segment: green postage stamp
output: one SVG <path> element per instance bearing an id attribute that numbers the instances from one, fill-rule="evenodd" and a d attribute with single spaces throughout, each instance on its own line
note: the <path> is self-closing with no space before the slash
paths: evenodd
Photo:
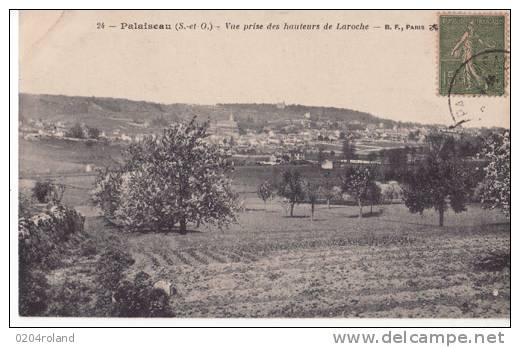
<path id="1" fill-rule="evenodd" d="M 439 94 L 444 96 L 451 95 L 477 95 L 500 96 L 504 95 L 506 87 L 506 65 L 509 52 L 506 45 L 507 14 L 440 14 L 439 19 Z"/>

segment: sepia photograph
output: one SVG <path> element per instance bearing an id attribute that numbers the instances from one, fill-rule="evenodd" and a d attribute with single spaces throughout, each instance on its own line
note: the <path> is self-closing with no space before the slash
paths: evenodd
<path id="1" fill-rule="evenodd" d="M 494 324 L 510 326 L 511 296 L 510 10 L 489 10 L 23 10 L 19 12 L 17 119 L 18 140 L 17 219 L 17 263 L 11 265 L 17 279 L 17 315 L 22 318 L 250 318 L 254 318 L 401 319 L 493 320 Z"/>

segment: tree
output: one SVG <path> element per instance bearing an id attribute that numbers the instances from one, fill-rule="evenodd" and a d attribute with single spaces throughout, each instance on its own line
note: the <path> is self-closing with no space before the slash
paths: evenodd
<path id="1" fill-rule="evenodd" d="M 294 207 L 305 199 L 305 193 L 303 187 L 303 179 L 299 171 L 293 170 L 288 170 L 283 172 L 282 176 L 282 180 L 279 186 L 278 195 L 288 200 L 290 207 L 290 217 L 293 217 Z"/>
<path id="2" fill-rule="evenodd" d="M 348 160 L 350 163 L 350 160 L 355 159 L 355 147 L 353 142 L 352 142 L 347 138 L 343 141 L 342 146 L 342 150 L 344 159 Z"/>
<path id="3" fill-rule="evenodd" d="M 320 166 L 323 161 L 324 161 L 325 157 L 324 153 L 323 148 L 324 147 L 320 146 L 318 148 L 318 157 L 317 159 L 319 165 L 320 163 Z"/>
<path id="4" fill-rule="evenodd" d="M 305 181 L 303 185 L 304 190 L 306 199 L 309 203 L 311 207 L 311 221 L 314 221 L 314 218 L 315 206 L 318 201 L 319 198 L 320 186 L 314 183 Z"/>
<path id="5" fill-rule="evenodd" d="M 373 205 L 377 205 L 381 203 L 382 198 L 381 189 L 375 182 L 374 180 L 369 181 L 363 200 L 370 205 L 370 212 L 372 215 L 373 211 Z"/>
<path id="6" fill-rule="evenodd" d="M 139 143 L 133 144 L 123 153 L 124 163 L 121 168 L 100 173 L 94 194 L 94 201 L 102 208 L 106 215 L 117 223 L 134 229 L 151 228 L 170 230 L 178 222 L 181 235 L 187 231 L 187 223 L 214 224 L 221 227 L 236 221 L 237 196 L 231 189 L 231 182 L 226 176 L 232 169 L 227 148 L 209 144 L 206 140 L 208 123 L 197 124 L 195 117 L 188 122 L 174 124 L 164 130 L 161 137 L 148 137 Z"/>
<path id="7" fill-rule="evenodd" d="M 101 132 L 100 132 L 99 128 L 87 126 L 86 128 L 88 137 L 91 139 L 98 139 L 99 137 Z"/>
<path id="8" fill-rule="evenodd" d="M 511 176 L 510 135 L 509 131 L 504 133 L 490 136 L 486 142 L 485 148 L 482 152 L 482 156 L 490 161 L 488 165 L 484 168 L 485 173 L 485 177 L 482 183 L 481 196 L 481 202 L 485 208 L 493 209 L 497 208 L 501 209 L 502 213 L 510 218 L 511 188 Z"/>
<path id="9" fill-rule="evenodd" d="M 266 180 L 258 186 L 257 191 L 257 195 L 261 198 L 264 203 L 264 208 L 266 211 L 267 207 L 266 204 L 268 200 L 272 199 L 274 194 L 274 190 L 272 185 Z"/>
<path id="10" fill-rule="evenodd" d="M 53 187 L 52 182 L 48 181 L 37 181 L 32 189 L 32 193 L 33 197 L 40 203 L 44 203 L 49 201 L 48 200 L 52 193 Z"/>
<path id="11" fill-rule="evenodd" d="M 444 135 L 431 135 L 428 140 L 429 144 L 429 149 L 425 160 L 418 165 L 406 175 L 403 190 L 404 200 L 405 204 L 412 213 L 421 213 L 426 209 L 433 208 L 439 213 L 439 226 L 444 226 L 444 215 L 449 206 L 457 213 L 464 211 L 469 194 L 468 172 L 461 165 L 455 152 L 454 141 L 450 136 Z"/>
<path id="12" fill-rule="evenodd" d="M 388 164 L 388 168 L 386 174 L 386 179 L 397 180 L 401 180 L 407 166 L 407 151 L 402 148 L 396 148 L 392 149 L 389 149 L 384 152 L 385 158 L 386 163 Z"/>
<path id="13" fill-rule="evenodd" d="M 319 191 L 320 195 L 321 196 L 326 199 L 327 204 L 327 208 L 330 209 L 330 204 L 331 200 L 340 196 L 341 196 L 341 188 L 337 186 L 334 186 L 329 179 L 327 179 L 324 184 L 319 187 Z"/>
<path id="14" fill-rule="evenodd" d="M 75 125 L 69 129 L 67 130 L 66 135 L 67 137 L 74 138 L 82 139 L 85 138 L 85 132 L 81 124 L 79 123 L 75 123 Z"/>
<path id="15" fill-rule="evenodd" d="M 369 168 L 357 167 L 349 167 L 346 171 L 341 177 L 342 185 L 342 191 L 347 193 L 355 199 L 359 207 L 359 213 L 358 217 L 362 219 L 362 211 L 364 200 L 366 196 L 367 190 L 372 176 Z"/>

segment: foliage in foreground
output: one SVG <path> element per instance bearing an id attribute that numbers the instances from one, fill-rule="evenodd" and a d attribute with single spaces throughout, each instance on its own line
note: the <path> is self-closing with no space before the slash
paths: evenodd
<path id="1" fill-rule="evenodd" d="M 485 176 L 480 192 L 481 202 L 485 208 L 493 209 L 497 208 L 501 210 L 503 214 L 510 217 L 511 189 L 511 176 L 510 135 L 509 131 L 502 134 L 496 135 L 489 138 L 483 151 L 482 156 L 490 161 L 488 165 L 484 170 Z"/>
<path id="2" fill-rule="evenodd" d="M 173 313 L 169 303 L 169 298 L 167 293 L 162 289 L 154 288 L 151 276 L 143 271 L 137 273 L 132 281 L 128 280 L 126 274 L 130 267 L 135 261 L 129 254 L 115 247 L 111 247 L 101 254 L 96 266 L 97 299 L 96 306 L 96 315 L 112 317 L 172 317 Z"/>
<path id="3" fill-rule="evenodd" d="M 18 244 L 19 248 L 19 312 L 21 316 L 32 316 L 43 315 L 46 311 L 49 299 L 48 294 L 49 285 L 45 276 L 45 272 L 58 266 L 62 255 L 66 248 L 66 244 L 75 237 L 83 233 L 84 218 L 73 209 L 60 205 L 51 205 L 44 211 L 31 216 L 27 213 L 31 208 L 21 206 L 20 211 L 27 211 L 19 220 Z M 20 201 L 22 205 L 30 201 L 25 199 Z"/>

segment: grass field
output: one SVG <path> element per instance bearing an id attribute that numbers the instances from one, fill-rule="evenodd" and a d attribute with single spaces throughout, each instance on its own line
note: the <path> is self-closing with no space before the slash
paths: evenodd
<path id="1" fill-rule="evenodd" d="M 318 207 L 316 222 L 309 221 L 307 207 L 298 206 L 295 219 L 286 217 L 278 205 L 272 202 L 265 211 L 261 202 L 252 198 L 247 201 L 248 209 L 239 215 L 239 223 L 228 230 L 201 230 L 182 235 L 175 233 L 130 233 L 107 226 L 103 218 L 92 215 L 87 218 L 86 230 L 100 249 L 112 243 L 130 252 L 136 261 L 128 273 L 129 277 L 139 271 L 146 271 L 156 279 L 171 280 L 178 293 L 170 298 L 176 316 L 187 317 L 495 317 L 508 317 L 510 310 L 510 266 L 496 268 L 483 265 L 486 257 L 494 255 L 501 259 L 508 259 L 510 250 L 510 225 L 498 214 L 472 206 L 463 214 L 447 216 L 447 227 L 436 227 L 436 217 L 432 212 L 421 216 L 410 215 L 402 204 L 385 206 L 374 217 L 355 218 L 357 208 L 348 206 Z M 51 282 L 57 286 L 69 276 L 79 273 L 86 286 L 93 280 L 95 255 L 84 257 L 77 254 L 67 261 L 67 266 L 50 274 Z"/>
<path id="2" fill-rule="evenodd" d="M 62 201 L 86 216 L 86 233 L 97 252 L 86 254 L 75 248 L 64 254 L 63 264 L 47 275 L 54 292 L 60 291 L 71 278 L 81 283 L 86 300 L 80 314 L 90 316 L 95 301 L 96 261 L 106 247 L 118 247 L 130 253 L 136 261 L 125 275 L 131 278 L 139 271 L 146 271 L 155 280 L 165 279 L 172 282 L 177 292 L 170 300 L 175 314 L 180 317 L 449 317 L 507 318 L 510 313 L 510 221 L 495 211 L 484 210 L 478 205 L 472 205 L 462 214 L 446 213 L 445 227 L 437 227 L 437 215 L 431 210 L 421 215 L 411 215 L 403 204 L 376 206 L 373 214 L 357 219 L 358 208 L 354 206 L 330 206 L 318 205 L 314 222 L 309 219 L 309 205 L 297 205 L 294 218 L 288 218 L 278 201 L 270 201 L 266 207 L 256 196 L 256 186 L 265 180 L 277 181 L 284 167 L 237 167 L 233 174 L 234 187 L 244 202 L 244 210 L 239 213 L 238 223 L 225 230 L 204 226 L 185 235 L 174 233 L 132 233 L 110 226 L 90 204 L 89 193 L 94 181 L 94 175 L 83 176 L 85 163 L 105 163 L 117 154 L 117 149 L 73 143 L 68 145 L 42 141 L 37 144 L 23 141 L 20 146 L 20 170 L 27 178 L 20 180 L 20 188 L 29 189 L 35 180 L 31 175 L 44 174 L 68 186 Z M 298 166 L 303 175 L 312 179 L 323 177 L 323 169 Z"/>

